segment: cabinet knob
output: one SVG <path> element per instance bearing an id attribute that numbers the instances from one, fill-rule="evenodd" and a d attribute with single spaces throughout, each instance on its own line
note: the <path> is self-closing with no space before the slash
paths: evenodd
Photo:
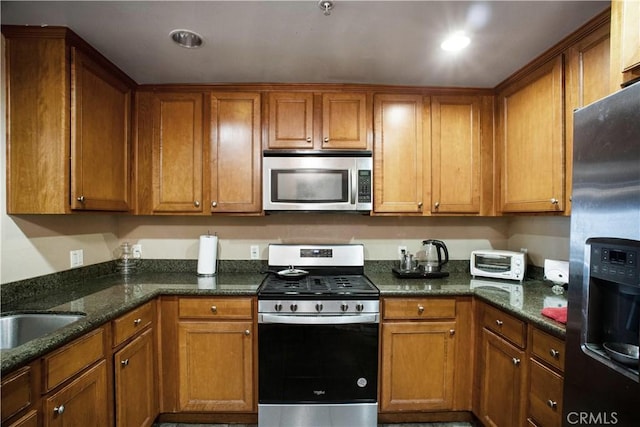
<path id="1" fill-rule="evenodd" d="M 449 332 L 450 336 L 454 336 L 455 334 L 455 329 L 450 329 Z"/>
<path id="2" fill-rule="evenodd" d="M 329 142 L 329 138 L 328 137 L 324 137 L 323 141 L 324 143 L 328 143 Z"/>
<path id="3" fill-rule="evenodd" d="M 434 206 L 437 210 L 439 208 L 440 204 L 439 202 L 435 202 Z"/>
<path id="4" fill-rule="evenodd" d="M 211 312 L 213 313 L 217 313 L 217 306 L 213 305 L 215 306 L 211 306 Z"/>
<path id="5" fill-rule="evenodd" d="M 193 203 L 195 207 L 199 207 L 200 206 L 200 202 L 197 200 L 195 201 L 193 202 L 195 203 Z"/>
<path id="6" fill-rule="evenodd" d="M 248 330 L 245 330 L 244 334 L 247 336 L 249 336 L 251 332 L 249 331 L 251 330 L 246 329 Z"/>
<path id="7" fill-rule="evenodd" d="M 423 202 L 418 202 L 418 208 L 422 208 L 423 204 Z"/>
<path id="8" fill-rule="evenodd" d="M 60 415 L 64 413 L 65 409 L 64 405 L 60 405 L 55 407 L 54 408 L 53 410 L 54 414 Z"/>
<path id="9" fill-rule="evenodd" d="M 418 313 L 422 314 L 424 311 L 424 306 L 420 305 L 418 305 Z"/>
<path id="10" fill-rule="evenodd" d="M 85 197 L 83 196 L 78 196 L 76 200 L 81 203 L 84 203 L 85 201 Z"/>
<path id="11" fill-rule="evenodd" d="M 128 365 L 129 363 L 129 359 L 125 359 L 120 362 L 123 367 L 129 366 Z"/>
<path id="12" fill-rule="evenodd" d="M 498 320 L 495 321 L 495 322 L 497 326 L 501 326 L 503 325 L 503 321 L 502 321 L 498 319 Z"/>
<path id="13" fill-rule="evenodd" d="M 550 200 L 551 204 L 558 205 L 559 201 L 559 200 L 555 198 L 551 198 Z"/>
<path id="14" fill-rule="evenodd" d="M 558 359 L 560 354 L 560 352 L 559 351 L 554 349 L 550 349 L 550 354 L 553 358 Z"/>
<path id="15" fill-rule="evenodd" d="M 211 204 L 211 206 L 214 208 L 218 206 L 216 205 L 218 205 L 216 201 L 212 201 Z"/>
<path id="16" fill-rule="evenodd" d="M 551 408 L 555 410 L 556 408 L 557 410 L 557 402 L 550 399 L 547 401 L 547 405 Z"/>
<path id="17" fill-rule="evenodd" d="M 141 325 L 139 324 L 143 321 L 142 320 L 141 318 L 136 318 L 138 319 L 135 319 L 133 323 L 134 323 L 134 327 L 135 326 Z"/>
<path id="18" fill-rule="evenodd" d="M 515 356 L 512 360 L 513 364 L 516 366 L 518 366 L 520 364 L 521 360 L 519 358 L 515 358 Z"/>
<path id="19" fill-rule="evenodd" d="M 312 138 L 311 137 L 307 137 L 306 140 L 306 141 L 310 143 L 312 140 Z"/>

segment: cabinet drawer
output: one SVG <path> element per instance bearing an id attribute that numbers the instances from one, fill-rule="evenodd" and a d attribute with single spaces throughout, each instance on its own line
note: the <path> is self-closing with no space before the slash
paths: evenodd
<path id="1" fill-rule="evenodd" d="M 149 302 L 116 319 L 112 321 L 113 331 L 113 346 L 115 347 L 145 328 L 153 322 L 154 311 L 153 308 L 153 302 Z"/>
<path id="2" fill-rule="evenodd" d="M 562 426 L 562 406 L 563 378 L 559 375 L 535 360 L 531 358 L 530 373 L 531 378 L 529 396 L 529 414 L 537 424 L 547 427 Z"/>
<path id="3" fill-rule="evenodd" d="M 532 332 L 532 353 L 537 357 L 551 365 L 553 367 L 563 371 L 565 362 L 565 345 L 564 341 L 537 329 L 533 327 Z"/>
<path id="4" fill-rule="evenodd" d="M 252 298 L 183 298 L 179 300 L 179 318 L 186 318 L 209 319 L 252 319 L 253 315 L 252 310 Z"/>
<path id="5" fill-rule="evenodd" d="M 31 405 L 33 396 L 31 386 L 32 375 L 31 368 L 27 366 L 19 370 L 6 378 L 3 378 L 0 390 L 1 392 L 1 420 L 3 421 Z"/>
<path id="6" fill-rule="evenodd" d="M 493 307 L 484 304 L 484 307 L 482 317 L 482 326 L 509 340 L 510 341 L 521 348 L 525 348 L 526 338 L 526 323 Z"/>
<path id="7" fill-rule="evenodd" d="M 90 365 L 104 357 L 104 332 L 103 328 L 99 328 L 53 352 L 43 358 L 44 380 L 44 390 L 49 391 Z"/>
<path id="8" fill-rule="evenodd" d="M 425 319 L 456 318 L 456 299 L 422 298 L 392 298 L 384 300 L 383 309 L 383 318 L 388 320 L 401 319 L 412 319 L 416 320 Z"/>

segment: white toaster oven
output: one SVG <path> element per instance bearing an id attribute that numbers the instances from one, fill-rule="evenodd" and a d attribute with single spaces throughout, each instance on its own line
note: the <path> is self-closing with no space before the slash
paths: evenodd
<path id="1" fill-rule="evenodd" d="M 523 281 L 526 271 L 526 254 L 522 252 L 507 251 L 501 250 L 475 250 L 471 252 L 470 267 L 470 272 L 473 277 L 484 277 Z"/>

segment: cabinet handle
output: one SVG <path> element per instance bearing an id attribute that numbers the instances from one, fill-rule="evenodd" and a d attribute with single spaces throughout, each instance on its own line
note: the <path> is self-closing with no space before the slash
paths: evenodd
<path id="1" fill-rule="evenodd" d="M 194 200 L 194 206 L 196 207 L 200 207 L 200 203 L 197 199 L 195 202 Z"/>
<path id="2" fill-rule="evenodd" d="M 217 306 L 213 305 L 215 306 L 211 306 L 211 309 L 212 313 L 217 313 Z"/>
<path id="3" fill-rule="evenodd" d="M 435 202 L 434 206 L 437 210 L 439 208 L 440 204 L 439 202 Z"/>
<path id="4" fill-rule="evenodd" d="M 310 143 L 312 140 L 312 138 L 311 137 L 307 137 L 306 140 L 306 141 Z"/>
<path id="5" fill-rule="evenodd" d="M 78 196 L 76 200 L 81 203 L 84 203 L 85 201 L 85 197 L 83 196 Z"/>
<path id="6" fill-rule="evenodd" d="M 497 326 L 501 326 L 503 325 L 503 321 L 502 321 L 498 319 L 497 321 L 496 319 L 496 324 Z"/>
<path id="7" fill-rule="evenodd" d="M 64 413 L 65 409 L 64 405 L 59 405 L 61 406 L 55 406 L 53 410 L 54 414 L 61 415 Z"/>
<path id="8" fill-rule="evenodd" d="M 555 198 L 551 198 L 550 200 L 551 204 L 556 205 L 558 205 L 559 201 L 559 200 Z"/>
<path id="9" fill-rule="evenodd" d="M 455 329 L 450 329 L 449 332 L 450 336 L 454 336 L 455 334 Z"/>
<path id="10" fill-rule="evenodd" d="M 134 323 L 134 327 L 135 326 L 141 325 L 140 324 L 142 321 L 142 319 L 138 318 L 139 319 L 135 319 L 133 323 Z"/>
<path id="11" fill-rule="evenodd" d="M 550 354 L 553 358 L 558 359 L 560 354 L 560 352 L 559 351 L 554 349 L 550 349 Z"/>
<path id="12" fill-rule="evenodd" d="M 129 362 L 129 359 L 125 359 L 121 361 L 121 365 L 124 367 L 128 366 Z"/>
<path id="13" fill-rule="evenodd" d="M 329 142 L 329 138 L 328 137 L 324 137 L 323 141 L 324 143 L 328 143 Z"/>
<path id="14" fill-rule="evenodd" d="M 550 399 L 547 401 L 547 405 L 551 408 L 555 410 L 556 408 L 557 410 L 557 402 Z"/>
<path id="15" fill-rule="evenodd" d="M 518 366 L 520 364 L 521 360 L 519 358 L 515 358 L 515 356 L 512 360 L 513 364 L 516 366 Z"/>
<path id="16" fill-rule="evenodd" d="M 424 306 L 420 305 L 418 307 L 418 313 L 421 314 L 424 312 Z"/>
<path id="17" fill-rule="evenodd" d="M 251 332 L 249 331 L 251 330 L 246 329 L 248 330 L 245 330 L 244 334 L 247 336 L 249 336 Z"/>
<path id="18" fill-rule="evenodd" d="M 418 208 L 422 208 L 423 204 L 423 202 L 418 202 Z"/>
<path id="19" fill-rule="evenodd" d="M 211 206 L 214 208 L 218 206 L 216 205 L 218 205 L 216 201 L 212 201 Z"/>

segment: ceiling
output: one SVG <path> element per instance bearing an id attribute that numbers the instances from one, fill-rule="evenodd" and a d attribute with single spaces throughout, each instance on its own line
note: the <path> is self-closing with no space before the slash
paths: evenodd
<path id="1" fill-rule="evenodd" d="M 335 0 L 330 16 L 324 15 L 316 0 L 286 1 L 105 1 L 38 2 L 1 0 L 1 24 L 60 25 L 69 27 L 113 62 L 140 84 L 176 83 L 280 82 L 291 83 L 349 83 L 492 88 L 609 6 L 609 1 L 358 1 Z M 472 37 L 470 46 L 456 54 L 444 52 L 439 46 L 446 32 L 463 29 Z M 199 49 L 188 49 L 177 46 L 169 39 L 169 31 L 180 28 L 193 30 L 203 36 L 206 43 Z"/>

